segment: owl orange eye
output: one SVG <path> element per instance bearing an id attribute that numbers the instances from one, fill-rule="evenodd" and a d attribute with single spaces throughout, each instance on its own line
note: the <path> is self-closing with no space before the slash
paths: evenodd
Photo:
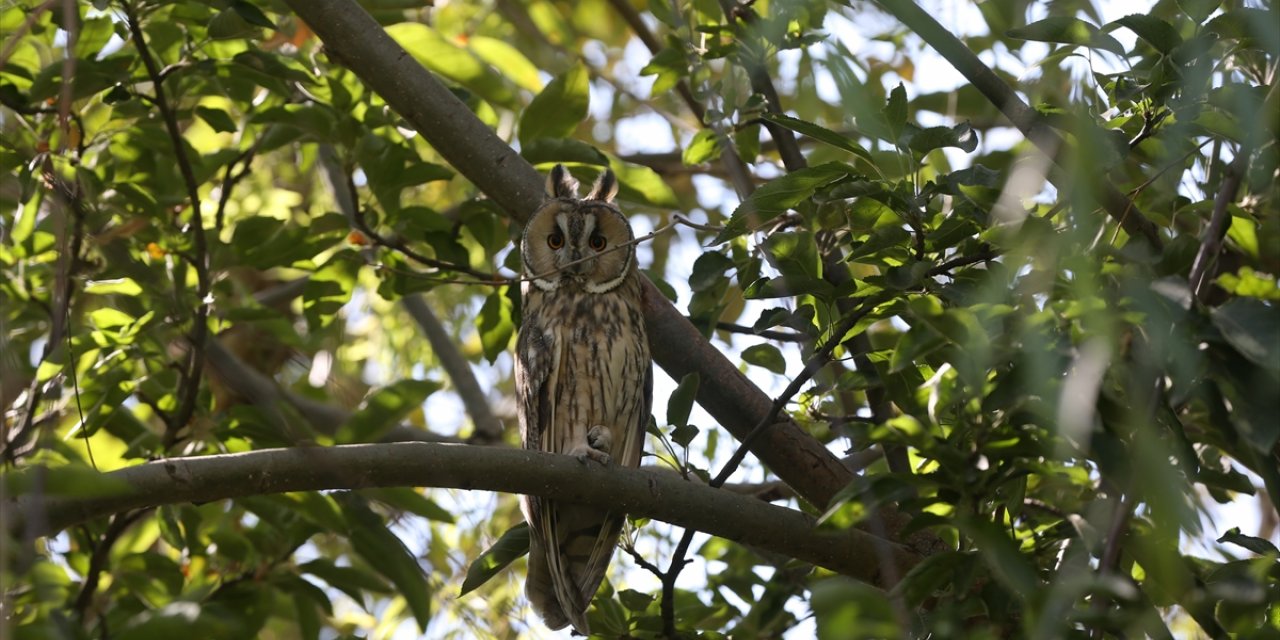
<path id="1" fill-rule="evenodd" d="M 554 250 L 558 250 L 564 246 L 564 237 L 560 232 L 556 232 L 549 235 L 547 241 L 549 247 Z"/>
<path id="2" fill-rule="evenodd" d="M 596 251 L 602 251 L 605 247 L 607 243 L 605 237 L 599 234 L 593 234 L 589 240 L 589 247 Z"/>

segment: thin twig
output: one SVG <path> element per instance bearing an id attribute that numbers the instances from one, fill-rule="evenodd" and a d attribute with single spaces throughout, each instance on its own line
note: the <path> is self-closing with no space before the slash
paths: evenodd
<path id="1" fill-rule="evenodd" d="M 1252 150 L 1247 145 L 1241 147 L 1227 169 L 1215 199 L 1213 211 L 1210 223 L 1205 229 L 1188 280 L 1196 300 L 1203 300 L 1207 290 L 1206 282 L 1210 281 L 1211 266 L 1215 261 L 1221 249 L 1223 240 L 1226 234 L 1230 217 L 1229 206 L 1234 201 L 1248 163 Z"/>
<path id="2" fill-rule="evenodd" d="M 131 37 L 153 85 L 155 104 L 161 114 L 174 149 L 177 164 L 187 190 L 191 211 L 190 223 L 194 254 L 190 259 L 197 276 L 197 303 L 191 331 L 187 365 L 183 373 L 179 407 L 174 416 L 174 425 L 179 429 L 185 426 L 194 414 L 199 391 L 205 356 L 205 345 L 208 335 L 208 317 L 210 305 L 211 277 L 198 182 L 187 154 L 175 111 L 170 104 L 164 91 L 161 71 L 146 42 L 136 9 L 132 3 L 124 2 L 124 12 Z M 168 429 L 163 438 L 165 449 L 177 442 L 177 429 Z"/>
<path id="3" fill-rule="evenodd" d="M 1000 255 L 989 246 L 985 246 L 977 254 L 966 256 L 958 256 L 944 262 L 932 268 L 928 272 L 928 276 L 935 276 L 947 274 L 954 269 L 969 265 L 992 260 Z"/>
<path id="4" fill-rule="evenodd" d="M 836 348 L 845 342 L 844 337 L 864 317 L 888 297 L 884 294 L 865 299 L 861 306 L 853 313 L 847 316 L 835 330 L 831 332 L 823 346 L 807 360 L 801 372 L 773 402 L 768 413 L 740 442 L 733 455 L 709 484 L 712 488 L 721 488 L 745 458 L 751 444 L 776 422 L 783 408 L 818 371 L 829 362 Z M 674 635 L 674 587 L 676 579 L 683 569 L 690 562 L 686 557 L 695 532 L 691 529 L 686 529 L 673 554 L 669 568 L 663 575 L 663 600 L 661 606 L 665 632 L 669 635 Z"/>
<path id="5" fill-rule="evenodd" d="M 94 595 L 98 587 L 100 577 L 109 558 L 110 550 L 122 534 L 145 515 L 151 512 L 152 508 L 142 508 L 137 510 L 119 513 L 113 516 L 107 528 L 93 548 L 89 561 L 89 565 L 80 590 L 73 605 L 73 610 L 83 625 Z"/>
<path id="6" fill-rule="evenodd" d="M 42 179 L 64 211 L 69 211 L 72 221 L 71 230 L 67 229 L 65 213 L 60 219 L 58 238 L 57 278 L 48 310 L 50 318 L 49 335 L 41 354 L 42 363 L 50 358 L 66 336 L 74 290 L 70 283 L 77 270 L 83 239 L 84 222 L 87 215 L 78 185 L 74 188 L 57 175 L 52 166 L 52 160 L 46 156 L 43 165 Z M 36 424 L 35 416 L 43 396 L 45 385 L 34 376 L 27 389 L 27 402 L 21 424 L 10 434 L 8 421 L 0 421 L 0 445 L 3 449 L 4 459 L 15 460 Z M 69 360 L 66 366 L 75 367 L 75 360 Z"/>
<path id="7" fill-rule="evenodd" d="M 788 342 L 805 342 L 811 339 L 807 335 L 796 332 L 787 332 L 772 330 L 757 330 L 751 327 L 728 322 L 716 322 L 716 328 L 727 332 L 758 336 L 767 339 Z"/>

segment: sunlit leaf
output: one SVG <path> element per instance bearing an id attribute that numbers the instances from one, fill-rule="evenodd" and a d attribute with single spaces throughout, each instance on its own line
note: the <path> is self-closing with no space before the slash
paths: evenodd
<path id="1" fill-rule="evenodd" d="M 565 138 L 571 136 L 579 124 L 586 116 L 589 103 L 588 73 L 584 65 L 577 64 L 551 81 L 524 110 L 521 116 L 519 132 L 521 142 L 526 143 L 545 138 Z"/>
<path id="2" fill-rule="evenodd" d="M 529 531 L 527 523 L 520 523 L 505 532 L 498 540 L 471 563 L 462 584 L 458 597 L 463 596 L 481 586 L 508 566 L 513 561 L 527 554 L 529 550 Z"/>

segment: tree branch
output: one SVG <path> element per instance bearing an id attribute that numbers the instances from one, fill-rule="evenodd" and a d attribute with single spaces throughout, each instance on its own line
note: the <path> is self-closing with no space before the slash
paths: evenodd
<path id="1" fill-rule="evenodd" d="M 8 519 L 11 531 L 29 530 L 44 537 L 83 521 L 113 513 L 166 504 L 211 501 L 281 492 L 416 486 L 522 493 L 604 508 L 617 509 L 699 530 L 744 544 L 764 548 L 833 570 L 883 588 L 893 587 L 882 576 L 879 558 L 889 557 L 902 576 L 920 557 L 903 547 L 856 530 L 834 531 L 816 529 L 813 516 L 679 478 L 676 474 L 582 464 L 575 457 L 516 449 L 425 443 L 395 443 L 328 447 L 299 447 L 220 455 L 163 459 L 105 474 L 92 485 L 102 490 L 97 497 L 67 498 L 27 495 L 4 505 L 15 516 Z"/>
<path id="2" fill-rule="evenodd" d="M 1189 283 L 1195 299 L 1203 301 L 1207 290 L 1206 284 L 1211 281 L 1212 265 L 1216 260 L 1221 249 L 1223 240 L 1229 227 L 1230 213 L 1229 205 L 1234 201 L 1247 168 L 1249 157 L 1252 152 L 1248 145 L 1243 145 L 1227 168 L 1214 202 L 1210 224 L 1204 229 L 1201 244 L 1197 251 L 1189 277 Z"/>
<path id="3" fill-rule="evenodd" d="M 503 425 L 492 413 L 488 400 L 476 379 L 469 362 L 460 353 L 455 342 L 432 311 L 423 296 L 413 295 L 402 298 L 401 304 L 418 325 L 429 342 L 436 357 L 444 368 L 474 425 L 474 439 L 488 443 L 502 441 Z"/>
<path id="4" fill-rule="evenodd" d="M 958 38 L 944 27 L 913 0 L 876 0 L 878 4 L 900 21 L 940 54 L 1012 122 L 1026 138 L 1050 158 L 1055 160 L 1059 152 L 1066 148 L 1066 143 L 1058 133 L 1048 126 L 1035 110 L 1028 106 L 1017 93 L 987 66 Z M 1157 249 L 1163 245 L 1155 224 L 1142 215 L 1133 202 L 1117 190 L 1110 182 L 1103 178 L 1100 182 L 1101 191 L 1099 195 L 1103 209 L 1132 237 L 1144 239 Z M 1070 188 L 1064 173 L 1050 174 L 1049 178 L 1059 189 Z"/>
<path id="5" fill-rule="evenodd" d="M 173 421 L 174 429 L 167 429 L 164 435 L 165 449 L 174 444 L 178 436 L 177 430 L 186 425 L 194 414 L 205 357 L 205 345 L 208 335 L 209 298 L 211 287 L 208 253 L 199 194 L 199 188 L 174 111 L 165 94 L 161 72 L 148 46 L 135 8 L 126 0 L 123 4 L 128 28 L 135 46 L 153 85 L 154 99 L 172 143 L 177 164 L 186 187 L 191 209 L 190 223 L 195 257 L 191 261 L 197 275 L 197 304 L 190 337 L 191 346 L 187 365 L 182 377 L 181 399 Z"/>
<path id="6" fill-rule="evenodd" d="M 543 200 L 543 181 L 538 172 L 472 114 L 456 96 L 408 55 L 358 4 L 349 0 L 287 0 L 287 4 L 319 35 L 327 48 L 417 129 L 442 156 L 517 221 L 523 222 Z M 722 425 L 740 440 L 768 413 L 772 401 L 698 332 L 650 283 L 646 282 L 644 309 L 654 360 L 676 379 L 697 370 L 703 380 L 716 382 L 700 385 L 698 401 Z M 852 475 L 828 449 L 806 434 L 791 420 L 776 425 L 752 447 L 753 452 L 808 502 L 824 505 L 852 479 Z"/>

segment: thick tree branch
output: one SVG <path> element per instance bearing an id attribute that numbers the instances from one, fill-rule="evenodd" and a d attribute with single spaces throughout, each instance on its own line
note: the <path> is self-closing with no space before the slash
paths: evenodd
<path id="1" fill-rule="evenodd" d="M 523 222 L 543 200 L 542 177 L 520 156 L 473 115 L 458 98 L 407 54 L 358 4 L 349 0 L 287 0 L 287 4 L 322 38 L 329 53 L 353 70 L 365 83 L 412 124 L 439 153 L 517 221 Z M 647 282 L 644 309 L 655 361 L 676 379 L 697 370 L 704 381 L 716 381 L 700 385 L 698 402 L 739 440 L 769 411 L 772 400 L 719 352 Z M 803 432 L 793 421 L 785 420 L 774 427 L 751 448 L 754 453 L 807 501 L 823 506 L 852 479 L 852 475 L 828 449 Z"/>
<path id="2" fill-rule="evenodd" d="M 210 456 L 162 459 L 102 475 L 100 496 L 87 498 L 52 498 L 29 495 L 3 506 L 12 510 L 11 529 L 46 536 L 83 521 L 133 509 L 188 502 L 201 503 L 224 499 L 281 492 L 416 486 L 523 493 L 599 507 L 616 508 L 638 516 L 654 518 L 798 558 L 886 589 L 893 586 L 883 580 L 879 558 L 890 558 L 901 576 L 920 558 L 905 548 L 856 530 L 840 531 L 819 530 L 812 516 L 683 479 L 675 474 L 584 464 L 573 457 L 516 449 L 423 443 L 396 443 L 329 447 L 299 447 Z"/>

